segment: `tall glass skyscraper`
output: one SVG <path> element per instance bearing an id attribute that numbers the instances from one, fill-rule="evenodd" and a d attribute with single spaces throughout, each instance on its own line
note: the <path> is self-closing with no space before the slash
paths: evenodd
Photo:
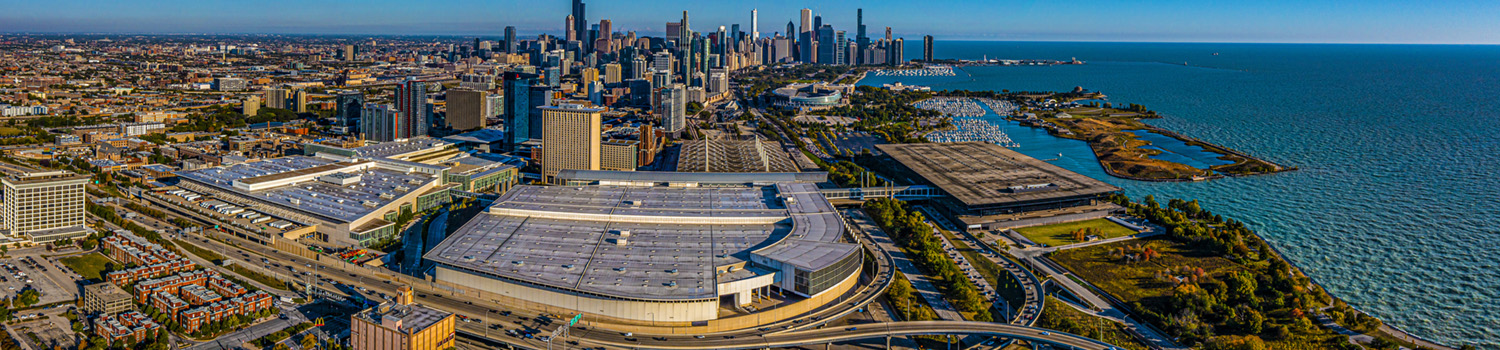
<path id="1" fill-rule="evenodd" d="M 364 107 L 364 98 L 363 93 L 357 92 L 345 92 L 340 94 L 336 97 L 335 116 L 337 125 L 347 127 L 350 134 L 360 134 L 359 125 Z"/>
<path id="2" fill-rule="evenodd" d="M 504 32 L 506 44 L 506 53 L 511 54 L 518 54 L 518 44 L 516 37 L 516 28 L 513 26 L 506 26 Z"/>
<path id="3" fill-rule="evenodd" d="M 503 151 L 514 152 L 520 144 L 532 138 L 530 134 L 530 87 L 535 83 L 536 75 L 513 72 L 506 72 L 504 76 L 504 118 L 505 122 Z"/>

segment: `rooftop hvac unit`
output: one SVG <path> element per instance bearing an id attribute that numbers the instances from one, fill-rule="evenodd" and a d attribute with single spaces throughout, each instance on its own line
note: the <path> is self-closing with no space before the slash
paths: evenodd
<path id="1" fill-rule="evenodd" d="M 630 237 L 631 233 L 629 230 L 619 230 L 619 234 L 622 238 L 625 237 Z"/>
<path id="2" fill-rule="evenodd" d="M 396 189 L 395 190 L 402 192 L 407 192 L 411 189 L 405 186 L 398 186 L 394 188 Z"/>
<path id="3" fill-rule="evenodd" d="M 617 246 L 624 246 L 626 245 L 628 240 L 624 238 L 619 238 L 614 240 Z"/>
<path id="4" fill-rule="evenodd" d="M 362 202 L 362 205 L 369 207 L 377 207 L 379 206 L 378 202 L 366 200 Z"/>
<path id="5" fill-rule="evenodd" d="M 382 192 L 379 195 L 380 198 L 389 200 L 394 198 L 394 194 Z"/>
<path id="6" fill-rule="evenodd" d="M 288 200 L 291 204 L 295 205 L 299 205 L 301 204 L 299 199 L 295 198 L 289 198 Z"/>

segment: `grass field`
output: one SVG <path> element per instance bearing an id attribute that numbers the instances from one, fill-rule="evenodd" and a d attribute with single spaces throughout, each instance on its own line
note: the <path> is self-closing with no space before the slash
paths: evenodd
<path id="1" fill-rule="evenodd" d="M 79 256 L 71 257 L 59 259 L 62 263 L 83 277 L 92 281 L 103 281 L 102 273 L 106 271 L 106 266 L 113 262 L 99 252 L 95 252 Z"/>
<path id="2" fill-rule="evenodd" d="M 1140 302 L 1145 306 L 1165 311 L 1172 292 L 1170 283 L 1155 280 L 1155 273 L 1160 270 L 1183 266 L 1201 268 L 1208 274 L 1217 278 L 1227 273 L 1241 270 L 1245 268 L 1212 252 L 1195 250 L 1161 237 L 1147 238 L 1060 251 L 1050 254 L 1049 258 L 1070 270 L 1079 277 L 1097 286 L 1126 303 Z M 1127 246 L 1133 247 L 1138 244 L 1159 252 L 1159 256 L 1147 262 L 1126 263 L 1117 258 L 1111 257 L 1109 252 Z"/>
<path id="3" fill-rule="evenodd" d="M 1136 232 L 1103 218 L 1065 223 L 1014 229 L 1033 242 L 1050 246 L 1061 246 L 1081 242 L 1074 239 L 1072 232 L 1080 229 L 1091 228 L 1098 228 L 1101 232 L 1101 238 L 1105 239 L 1135 234 Z"/>
<path id="4" fill-rule="evenodd" d="M 22 130 L 12 127 L 0 127 L 0 136 L 13 136 L 22 134 L 23 132 Z"/>

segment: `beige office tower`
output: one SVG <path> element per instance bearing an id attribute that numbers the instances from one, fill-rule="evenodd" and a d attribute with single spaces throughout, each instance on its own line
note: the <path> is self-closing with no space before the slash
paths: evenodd
<path id="1" fill-rule="evenodd" d="M 590 67 L 585 69 L 581 70 L 580 74 L 582 79 L 582 83 L 586 83 L 596 81 L 599 79 L 599 71 L 595 68 Z"/>
<path id="2" fill-rule="evenodd" d="M 617 63 L 609 63 L 604 65 L 604 82 L 608 84 L 614 84 L 622 82 L 622 75 L 621 65 Z"/>
<path id="3" fill-rule="evenodd" d="M 249 116 L 253 116 L 257 114 L 261 104 L 261 98 L 259 94 L 251 94 L 253 95 L 246 96 L 242 103 L 242 114 Z"/>
<path id="4" fill-rule="evenodd" d="M 450 127 L 455 130 L 467 130 L 484 128 L 487 116 L 490 109 L 488 93 L 481 91 L 462 89 L 455 89 L 447 91 L 447 104 L 448 110 L 446 120 Z"/>
<path id="5" fill-rule="evenodd" d="M 601 138 L 602 108 L 594 108 L 571 104 L 564 105 L 541 107 L 543 124 L 542 155 L 542 174 L 545 182 L 554 183 L 555 176 L 563 169 L 601 170 Z"/>
<path id="6" fill-rule="evenodd" d="M 24 238 L 32 242 L 49 242 L 64 239 L 88 236 L 89 230 L 85 225 L 85 187 L 91 177 L 66 171 L 48 171 L 10 175 L 0 179 L 0 183 L 3 187 L 3 202 L 0 206 L 0 229 L 11 237 Z"/>

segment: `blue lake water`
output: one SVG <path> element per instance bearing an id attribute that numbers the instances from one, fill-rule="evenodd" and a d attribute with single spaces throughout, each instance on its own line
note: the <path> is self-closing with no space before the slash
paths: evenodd
<path id="1" fill-rule="evenodd" d="M 1500 46 L 975 42 L 938 42 L 935 55 L 944 58 L 1077 58 L 1089 64 L 1073 66 L 1007 67 L 968 67 L 954 77 L 869 77 L 860 84 L 877 86 L 895 81 L 939 89 L 1060 91 L 1079 86 L 1105 93 L 1112 104 L 1140 103 L 1166 116 L 1148 123 L 1302 170 L 1279 174 L 1188 183 L 1155 183 L 1117 179 L 1104 174 L 1084 142 L 1055 138 L 1040 130 L 994 119 L 1019 145 L 1018 151 L 1121 187 L 1131 197 L 1199 199 L 1206 209 L 1246 222 L 1332 293 L 1402 329 L 1436 341 L 1500 348 L 1500 175 L 1500 65 Z M 906 50 L 920 53 L 919 42 Z"/>

